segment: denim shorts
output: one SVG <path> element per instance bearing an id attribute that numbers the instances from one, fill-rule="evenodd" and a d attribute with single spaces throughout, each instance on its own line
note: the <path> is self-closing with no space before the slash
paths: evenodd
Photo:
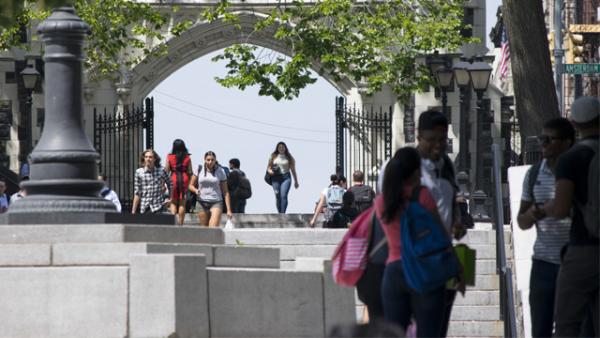
<path id="1" fill-rule="evenodd" d="M 218 208 L 223 211 L 223 202 L 222 200 L 216 201 L 205 201 L 199 200 L 197 203 L 197 207 L 203 211 L 205 212 L 209 212 L 210 210 L 214 208 Z"/>

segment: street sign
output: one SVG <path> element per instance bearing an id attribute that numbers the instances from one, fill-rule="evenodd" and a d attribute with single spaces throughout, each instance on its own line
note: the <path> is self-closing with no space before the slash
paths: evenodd
<path id="1" fill-rule="evenodd" d="M 564 64 L 564 66 L 563 73 L 568 74 L 600 74 L 600 64 L 588 64 L 583 63 L 579 64 Z"/>

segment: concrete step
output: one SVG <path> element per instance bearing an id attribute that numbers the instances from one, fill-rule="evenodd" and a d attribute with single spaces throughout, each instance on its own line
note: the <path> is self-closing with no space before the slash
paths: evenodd
<path id="1" fill-rule="evenodd" d="M 500 320 L 500 311 L 498 305 L 494 306 L 484 305 L 459 305 L 457 304 L 453 306 L 451 317 L 451 321 L 468 321 L 472 320 L 481 321 L 493 321 Z"/>
<path id="2" fill-rule="evenodd" d="M 233 219 L 234 227 L 239 228 L 309 228 L 309 222 L 312 218 L 313 214 L 234 214 Z M 186 214 L 185 220 L 185 224 L 194 225 L 199 224 L 197 213 Z M 221 217 L 221 226 L 224 226 L 227 220 L 227 217 Z M 319 216 L 317 220 L 318 225 L 322 223 L 322 216 Z"/>
<path id="3" fill-rule="evenodd" d="M 503 322 L 499 320 L 484 321 L 468 320 L 463 321 L 451 321 L 449 326 L 448 335 L 450 337 L 501 337 L 504 335 L 503 326 Z"/>

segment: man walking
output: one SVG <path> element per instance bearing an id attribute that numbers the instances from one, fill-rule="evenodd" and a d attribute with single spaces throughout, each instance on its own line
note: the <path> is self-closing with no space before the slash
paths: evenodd
<path id="1" fill-rule="evenodd" d="M 240 161 L 236 158 L 231 158 L 229 164 L 230 172 L 228 176 L 228 186 L 231 196 L 231 207 L 233 213 L 245 213 L 245 210 L 247 199 L 251 197 L 251 188 L 250 183 L 244 172 L 240 168 Z"/>
<path id="2" fill-rule="evenodd" d="M 353 186 L 348 189 L 348 191 L 352 192 L 354 196 L 354 203 L 359 212 L 360 213 L 372 206 L 375 195 L 373 188 L 368 185 L 364 185 L 364 174 L 361 170 L 356 170 L 353 174 Z"/>
<path id="3" fill-rule="evenodd" d="M 569 240 L 562 261 L 558 276 L 555 312 L 556 329 L 555 337 L 577 337 L 585 317 L 591 312 L 595 335 L 599 336 L 600 272 L 600 241 L 597 235 L 600 219 L 587 217 L 589 212 L 599 212 L 598 197 L 599 192 L 598 179 L 598 146 L 600 135 L 600 100 L 595 97 L 580 97 L 573 102 L 571 110 L 571 120 L 582 139 L 559 158 L 556 169 L 555 200 L 545 203 L 541 215 L 562 219 L 568 217 L 573 209 Z M 595 229 L 596 235 L 592 234 L 591 229 Z M 595 180 L 595 184 L 588 180 Z"/>
<path id="4" fill-rule="evenodd" d="M 521 229 L 526 230 L 536 226 L 537 233 L 532 260 L 529 288 L 529 299 L 532 327 L 532 337 L 551 337 L 553 332 L 556 283 L 560 266 L 560 251 L 567 242 L 571 225 L 571 219 L 558 219 L 547 217 L 540 211 L 540 206 L 555 197 L 555 174 L 557 161 L 560 155 L 567 151 L 575 143 L 575 130 L 570 122 L 564 118 L 557 118 L 548 121 L 544 124 L 540 138 L 543 160 L 530 168 L 525 177 L 523 184 L 523 190 L 520 208 L 518 216 L 518 224 Z"/>
<path id="5" fill-rule="evenodd" d="M 118 196 L 116 192 L 109 187 L 108 186 L 107 178 L 109 178 L 104 174 L 99 174 L 98 179 L 104 183 L 104 187 L 102 188 L 100 192 L 100 196 L 107 200 L 112 202 L 115 205 L 117 212 L 121 212 L 122 208 L 119 197 Z"/>
<path id="6" fill-rule="evenodd" d="M 452 162 L 446 153 L 448 138 L 448 120 L 440 111 L 429 110 L 422 113 L 419 117 L 418 125 L 417 148 L 421 157 L 421 184 L 430 190 L 436 202 L 444 227 L 457 238 L 464 236 L 466 229 L 460 222 L 460 213 L 456 200 L 458 189 L 455 179 L 455 171 Z M 452 308 L 456 293 L 456 289 L 447 289 L 445 295 L 445 316 L 439 337 L 446 336 Z"/>
<path id="7" fill-rule="evenodd" d="M 134 196 L 132 210 L 132 214 L 136 213 L 139 205 L 140 209 L 140 213 L 163 213 L 166 211 L 165 204 L 169 202 L 168 197 L 165 197 L 165 193 L 171 191 L 172 187 L 172 183 L 166 172 L 160 165 L 160 158 L 156 152 L 151 149 L 147 149 L 142 154 L 140 161 L 143 167 L 137 169 L 134 178 Z"/>

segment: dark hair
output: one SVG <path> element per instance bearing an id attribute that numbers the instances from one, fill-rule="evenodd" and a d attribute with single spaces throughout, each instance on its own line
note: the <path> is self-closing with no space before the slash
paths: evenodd
<path id="1" fill-rule="evenodd" d="M 421 113 L 419 117 L 418 124 L 418 131 L 432 130 L 438 127 L 443 127 L 448 128 L 448 120 L 444 114 L 436 110 L 428 110 Z"/>
<path id="2" fill-rule="evenodd" d="M 574 126 L 568 119 L 560 117 L 562 118 L 554 118 L 549 120 L 544 123 L 543 128 L 553 130 L 557 132 L 558 136 L 563 139 L 567 139 L 571 141 L 571 144 L 575 143 L 576 136 L 576 132 Z"/>
<path id="3" fill-rule="evenodd" d="M 176 160 L 177 166 L 180 166 L 183 162 L 185 156 L 189 154 L 187 149 L 183 140 L 179 139 L 175 139 L 173 142 L 171 153 L 172 154 L 176 155 Z"/>
<path id="4" fill-rule="evenodd" d="M 405 201 L 404 195 L 405 183 L 420 167 L 421 161 L 418 151 L 414 148 L 409 147 L 405 147 L 396 151 L 396 152 L 385 168 L 382 193 L 384 202 L 384 210 L 382 215 L 383 221 L 390 222 L 399 211 L 403 208 Z"/>
<path id="5" fill-rule="evenodd" d="M 161 158 L 160 157 L 153 149 L 145 149 L 141 154 L 140 158 L 140 162 L 141 166 L 144 166 L 144 157 L 147 152 L 152 152 L 155 159 L 154 165 L 156 166 L 154 167 L 160 167 Z"/>
<path id="6" fill-rule="evenodd" d="M 233 158 L 229 160 L 229 164 L 233 166 L 234 168 L 239 169 L 240 167 L 240 160 L 236 158 Z"/>
<path id="7" fill-rule="evenodd" d="M 211 174 L 214 174 L 217 169 L 219 166 L 219 165 L 216 159 L 217 158 L 215 153 L 212 151 L 207 151 L 204 156 L 204 160 L 205 159 L 209 156 L 213 156 L 215 159 L 215 164 L 211 171 L 210 169 Z M 204 161 L 203 165 L 204 169 L 204 176 L 206 177 L 208 169 L 206 166 L 206 162 Z"/>
<path id="8" fill-rule="evenodd" d="M 346 177 L 342 175 L 338 175 L 338 180 L 340 183 L 345 182 L 347 182 L 347 178 Z"/>
<path id="9" fill-rule="evenodd" d="M 336 174 L 332 174 L 331 176 L 330 174 L 330 179 L 331 185 L 336 185 L 340 183 L 340 180 L 338 175 Z"/>
<path id="10" fill-rule="evenodd" d="M 290 164 L 294 164 L 295 163 L 295 159 L 294 158 L 289 151 L 289 150 L 286 144 L 282 141 L 278 142 L 273 153 L 271 155 L 271 161 L 272 161 L 277 157 L 279 153 L 277 147 L 278 149 L 279 145 L 283 145 L 285 148 L 285 155 L 290 163 Z"/>
<path id="11" fill-rule="evenodd" d="M 348 207 L 352 206 L 354 204 L 355 198 L 354 193 L 350 191 L 346 191 L 343 195 L 343 206 Z"/>
<path id="12" fill-rule="evenodd" d="M 364 180 L 364 173 L 362 171 L 358 170 L 356 170 L 353 174 L 353 181 L 356 182 L 363 182 Z"/>

